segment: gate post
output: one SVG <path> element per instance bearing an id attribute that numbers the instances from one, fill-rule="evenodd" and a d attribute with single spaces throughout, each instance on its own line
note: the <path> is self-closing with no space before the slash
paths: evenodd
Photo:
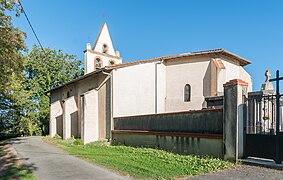
<path id="1" fill-rule="evenodd" d="M 247 89 L 248 83 L 239 79 L 235 79 L 230 81 L 223 85 L 224 87 L 224 114 L 223 131 L 224 159 L 235 162 L 240 158 L 242 158 L 244 154 L 244 122 L 246 122 L 246 105 Z"/>

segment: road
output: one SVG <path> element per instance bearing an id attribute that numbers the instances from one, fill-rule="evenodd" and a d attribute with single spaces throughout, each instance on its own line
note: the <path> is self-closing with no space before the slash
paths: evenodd
<path id="1" fill-rule="evenodd" d="M 283 178 L 283 173 L 282 171 L 266 168 L 254 166 L 243 165 L 239 165 L 232 168 L 218 171 L 219 172 L 214 172 L 200 175 L 191 177 L 189 178 L 185 178 L 183 179 L 192 180 L 208 180 L 206 179 L 213 180 L 267 180 L 265 179 L 272 180 L 282 180 Z"/>
<path id="2" fill-rule="evenodd" d="M 39 180 L 55 180 L 64 179 L 73 180 L 102 179 L 129 179 L 129 177 L 123 176 L 116 173 L 110 170 L 98 166 L 70 155 L 42 141 L 42 137 L 21 137 L 12 139 L 12 147 L 15 148 L 20 157 L 28 168 L 32 170 Z"/>

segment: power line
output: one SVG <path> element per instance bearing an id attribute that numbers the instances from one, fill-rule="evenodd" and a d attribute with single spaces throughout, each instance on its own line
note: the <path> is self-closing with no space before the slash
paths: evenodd
<path id="1" fill-rule="evenodd" d="M 18 1 L 19 4 L 22 12 L 23 12 L 27 20 L 29 25 L 32 30 L 32 31 L 36 38 L 43 52 L 45 53 L 44 49 L 35 31 L 26 13 L 20 1 Z"/>

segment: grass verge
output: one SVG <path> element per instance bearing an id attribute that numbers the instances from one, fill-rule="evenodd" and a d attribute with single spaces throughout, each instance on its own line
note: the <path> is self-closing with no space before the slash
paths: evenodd
<path id="1" fill-rule="evenodd" d="M 1 180 L 9 180 L 13 179 L 28 180 L 35 180 L 36 178 L 32 172 L 24 167 L 20 160 L 15 151 L 8 142 L 7 140 L 5 141 L 0 141 L 0 174 Z"/>
<path id="2" fill-rule="evenodd" d="M 233 166 L 232 163 L 215 158 L 192 156 L 191 155 L 187 156 L 178 155 L 161 150 L 146 148 L 137 148 L 122 146 L 113 146 L 100 142 L 91 143 L 86 145 L 81 145 L 81 143 L 76 143 L 76 140 L 70 140 L 64 141 L 64 140 L 47 137 L 43 137 L 45 142 L 53 144 L 71 154 L 81 158 L 104 166 L 139 179 L 171 179 L 175 177 L 191 176 L 194 175 L 211 172 L 217 170 Z"/>

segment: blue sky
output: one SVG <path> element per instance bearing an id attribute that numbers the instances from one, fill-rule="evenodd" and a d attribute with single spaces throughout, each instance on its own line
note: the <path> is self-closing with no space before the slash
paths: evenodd
<path id="1" fill-rule="evenodd" d="M 245 68 L 253 76 L 254 90 L 259 90 L 261 85 L 265 79 L 264 75 L 265 69 L 270 69 L 273 77 L 278 68 L 283 76 L 283 60 L 281 56 L 283 49 L 283 1 L 279 0 L 239 0 L 235 1 L 221 0 L 121 0 L 83 0 L 79 1 L 71 0 L 42 0 L 38 1 L 30 0 L 23 0 L 22 4 L 32 23 L 44 47 L 49 47 L 53 49 L 62 49 L 64 52 L 77 55 L 78 58 L 83 60 L 83 52 L 87 42 L 94 44 L 102 24 L 105 20 L 108 25 L 114 45 L 115 49 L 120 51 L 125 62 L 173 54 L 210 49 L 223 48 L 247 59 L 253 62 Z M 33 44 L 37 43 L 35 38 L 32 33 L 23 14 L 21 17 L 13 19 L 15 25 L 27 33 L 27 38 L 26 43 L 31 50 Z"/>

